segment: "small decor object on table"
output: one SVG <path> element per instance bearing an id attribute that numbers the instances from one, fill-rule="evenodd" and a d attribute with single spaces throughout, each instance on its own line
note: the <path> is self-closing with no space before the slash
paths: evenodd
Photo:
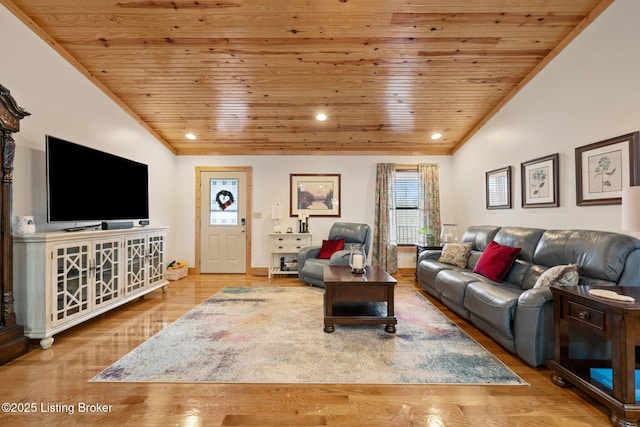
<path id="1" fill-rule="evenodd" d="M 351 244 L 349 259 L 349 264 L 351 268 L 351 272 L 354 274 L 364 274 L 365 270 L 366 260 L 366 255 L 363 249 L 363 244 Z"/>
<path id="2" fill-rule="evenodd" d="M 17 216 L 15 220 L 15 226 L 14 233 L 20 235 L 25 234 L 36 233 L 36 228 L 33 216 Z"/>
<path id="3" fill-rule="evenodd" d="M 418 230 L 419 240 L 418 245 L 423 246 L 436 246 L 436 235 L 429 227 L 423 227 Z"/>
<path id="4" fill-rule="evenodd" d="M 283 217 L 283 210 L 280 204 L 278 203 L 272 207 L 272 218 L 274 221 L 273 233 L 281 233 L 280 219 Z"/>
<path id="5" fill-rule="evenodd" d="M 455 243 L 458 241 L 457 228 L 457 224 L 442 224 L 441 235 L 441 242 L 443 246 L 446 243 Z"/>
<path id="6" fill-rule="evenodd" d="M 302 209 L 298 211 L 299 232 L 302 233 L 308 233 L 309 231 L 308 220 L 309 222 L 309 211 L 306 209 Z"/>

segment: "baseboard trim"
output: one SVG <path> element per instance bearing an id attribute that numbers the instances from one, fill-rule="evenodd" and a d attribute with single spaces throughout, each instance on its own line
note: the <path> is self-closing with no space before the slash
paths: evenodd
<path id="1" fill-rule="evenodd" d="M 268 267 L 263 267 L 261 268 L 252 268 L 250 272 L 251 275 L 258 277 L 268 277 L 268 273 L 269 271 Z"/>

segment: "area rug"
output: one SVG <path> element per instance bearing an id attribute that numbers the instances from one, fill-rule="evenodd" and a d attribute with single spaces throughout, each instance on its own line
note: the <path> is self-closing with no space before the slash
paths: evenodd
<path id="1" fill-rule="evenodd" d="M 417 291 L 408 287 L 397 287 L 395 295 L 395 313 L 398 321 L 396 334 L 385 333 L 383 325 L 337 325 L 334 333 L 323 332 L 323 289 L 308 287 L 262 287 L 256 288 L 228 287 L 208 299 L 91 379 L 97 382 L 138 382 L 338 384 L 437 384 L 528 385 L 521 378 L 453 323 Z M 386 313 L 386 305 L 382 303 L 375 308 Z"/>

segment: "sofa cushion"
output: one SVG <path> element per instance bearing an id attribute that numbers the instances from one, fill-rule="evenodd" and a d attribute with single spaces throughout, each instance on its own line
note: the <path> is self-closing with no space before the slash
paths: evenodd
<path id="1" fill-rule="evenodd" d="M 470 272 L 467 270 L 457 270 L 454 269 L 442 271 L 436 276 L 435 287 L 440 293 L 441 297 L 447 299 L 460 307 L 464 307 L 464 299 L 465 289 L 468 284 L 475 281 L 483 280 L 481 276 Z"/>
<path id="2" fill-rule="evenodd" d="M 496 234 L 501 228 L 497 226 L 481 225 L 479 226 L 469 226 L 462 235 L 461 242 L 465 243 L 469 242 L 473 244 L 473 251 L 484 251 L 490 242 L 493 241 Z"/>
<path id="3" fill-rule="evenodd" d="M 506 337 L 510 340 L 514 339 L 512 327 L 514 320 L 518 299 L 523 292 L 520 288 L 507 282 L 501 285 L 488 282 L 477 281 L 468 284 L 465 291 L 464 303 L 464 307 L 476 316 L 482 319 L 500 334 Z"/>
<path id="4" fill-rule="evenodd" d="M 474 273 L 480 274 L 496 282 L 501 282 L 504 278 L 513 264 L 521 248 L 515 247 L 505 246 L 493 241 L 489 245 L 482 254 L 479 259 L 473 270 Z"/>
<path id="5" fill-rule="evenodd" d="M 468 258 L 472 248 L 472 243 L 445 243 L 439 261 L 440 262 L 447 264 L 455 265 L 461 268 L 466 267 Z"/>
<path id="6" fill-rule="evenodd" d="M 534 286 L 536 288 L 550 286 L 555 284 L 572 286 L 578 284 L 579 276 L 578 271 L 579 269 L 577 264 L 571 264 L 567 265 L 561 265 L 549 268 L 539 277 Z"/>
<path id="7" fill-rule="evenodd" d="M 337 239 L 335 240 L 323 240 L 321 248 L 317 258 L 322 259 L 330 259 L 332 254 L 338 251 L 343 249 L 345 244 L 345 239 Z"/>
<path id="8" fill-rule="evenodd" d="M 546 230 L 543 235 L 535 251 L 534 258 L 534 263 L 548 266 L 577 263 L 580 267 L 580 274 L 586 278 L 602 280 L 617 283 L 622 275 L 626 265 L 627 258 L 632 251 L 640 248 L 640 241 L 631 236 L 612 232 L 583 230 Z"/>
<path id="9" fill-rule="evenodd" d="M 535 250 L 545 230 L 537 228 L 520 227 L 510 226 L 508 227 L 503 227 L 497 232 L 494 240 L 502 245 L 521 248 L 518 258 L 528 262 L 532 263 Z"/>
<path id="10" fill-rule="evenodd" d="M 432 295 L 438 298 L 440 297 L 439 293 L 435 287 L 436 276 L 442 271 L 458 268 L 452 265 L 442 263 L 435 259 L 423 259 L 418 266 L 418 275 L 420 287 Z"/>

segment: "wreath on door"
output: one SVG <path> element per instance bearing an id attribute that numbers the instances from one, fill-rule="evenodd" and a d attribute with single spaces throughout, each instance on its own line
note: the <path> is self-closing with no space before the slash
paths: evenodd
<path id="1" fill-rule="evenodd" d="M 230 191 L 226 190 L 222 190 L 217 193 L 216 197 L 216 201 L 221 210 L 225 211 L 225 209 L 233 204 L 234 200 L 233 194 Z"/>

